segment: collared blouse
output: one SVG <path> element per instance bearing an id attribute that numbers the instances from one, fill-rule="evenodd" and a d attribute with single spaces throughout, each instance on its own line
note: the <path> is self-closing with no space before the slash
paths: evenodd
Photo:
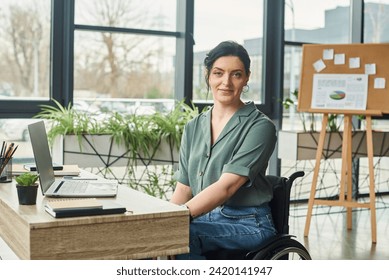
<path id="1" fill-rule="evenodd" d="M 211 143 L 211 120 L 212 108 L 206 112 L 200 114 L 186 124 L 181 142 L 178 169 L 175 174 L 175 179 L 179 182 L 190 187 L 194 196 L 218 180 L 223 173 L 231 173 L 248 177 L 248 181 L 224 204 L 231 206 L 258 206 L 271 200 L 272 196 L 271 186 L 265 177 L 268 162 L 274 150 L 277 139 L 275 125 L 267 116 L 258 110 L 253 102 L 248 102 L 232 116 L 213 145 Z"/>

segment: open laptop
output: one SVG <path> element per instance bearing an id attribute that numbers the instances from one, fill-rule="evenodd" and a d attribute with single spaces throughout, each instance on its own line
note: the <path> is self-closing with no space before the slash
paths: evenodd
<path id="1" fill-rule="evenodd" d="M 45 126 L 43 120 L 35 123 L 28 125 L 29 132 L 37 170 L 39 174 L 40 184 L 43 195 L 53 197 L 112 197 L 116 196 L 118 187 L 118 182 L 114 180 L 84 180 L 76 179 L 78 180 L 57 179 L 55 178 L 51 155 L 50 153 Z"/>

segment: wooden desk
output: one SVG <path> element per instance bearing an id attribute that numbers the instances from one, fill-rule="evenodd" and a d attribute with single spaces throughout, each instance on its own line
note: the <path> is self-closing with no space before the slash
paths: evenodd
<path id="1" fill-rule="evenodd" d="M 16 191 L 15 182 L 0 184 L 0 235 L 17 256 L 24 259 L 140 259 L 185 253 L 189 251 L 188 245 L 189 241 L 189 224 L 188 211 L 179 206 L 170 203 L 150 196 L 125 186 L 120 186 L 117 197 L 112 199 L 125 206 L 132 214 L 111 215 L 55 219 L 45 212 L 44 207 L 46 199 L 39 191 L 36 205 L 30 206 L 19 205 Z"/>

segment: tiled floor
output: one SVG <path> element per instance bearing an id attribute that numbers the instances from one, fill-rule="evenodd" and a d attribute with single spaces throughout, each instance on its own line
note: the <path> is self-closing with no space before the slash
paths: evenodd
<path id="1" fill-rule="evenodd" d="M 377 200 L 376 211 L 377 225 L 377 243 L 373 245 L 371 237 L 371 230 L 370 211 L 365 209 L 354 209 L 352 222 L 353 226 L 352 230 L 347 230 L 347 219 L 345 211 L 339 207 L 330 207 L 315 206 L 314 211 L 315 215 L 312 216 L 310 229 L 308 237 L 304 237 L 304 233 L 307 205 L 301 205 L 291 209 L 290 226 L 290 233 L 296 236 L 299 241 L 307 248 L 311 255 L 312 259 L 319 260 L 389 260 L 389 197 L 379 197 Z"/>
<path id="2" fill-rule="evenodd" d="M 7 245 L 3 240 L 4 239 L 0 238 L 0 260 L 17 260 L 18 258 L 15 254 Z"/>
<path id="3" fill-rule="evenodd" d="M 296 235 L 297 239 L 308 249 L 313 259 L 320 260 L 338 260 L 342 259 L 351 260 L 389 260 L 389 196 L 376 195 L 377 244 L 372 244 L 371 232 L 370 210 L 359 208 L 353 208 L 352 230 L 347 230 L 347 219 L 345 209 L 341 207 L 314 206 L 310 229 L 308 237 L 304 237 L 304 232 L 307 210 L 307 204 L 292 205 L 290 215 L 290 233 Z M 324 198 L 336 198 L 339 194 L 341 159 L 322 161 L 321 166 L 321 171 L 318 177 L 318 183 L 315 197 Z M 305 176 L 296 180 L 291 192 L 291 199 L 304 200 L 309 199 L 315 161 L 286 162 L 282 172 L 286 177 L 298 170 L 305 170 Z M 374 158 L 375 188 L 376 193 L 389 193 L 389 173 L 387 167 L 389 163 L 387 156 L 382 158 Z M 369 202 L 369 179 L 366 159 L 362 158 L 359 162 L 358 193 L 361 197 L 357 202 Z"/>

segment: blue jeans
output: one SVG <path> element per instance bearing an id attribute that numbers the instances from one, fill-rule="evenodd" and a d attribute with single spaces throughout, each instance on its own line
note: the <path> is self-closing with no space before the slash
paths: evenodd
<path id="1" fill-rule="evenodd" d="M 272 236 L 276 235 L 270 208 L 267 204 L 259 207 L 239 207 L 221 206 L 206 214 L 193 220 L 190 226 L 190 253 L 176 256 L 176 259 L 186 260 L 189 259 L 205 259 L 203 253 L 218 249 L 245 249 L 250 250 L 260 245 Z"/>

